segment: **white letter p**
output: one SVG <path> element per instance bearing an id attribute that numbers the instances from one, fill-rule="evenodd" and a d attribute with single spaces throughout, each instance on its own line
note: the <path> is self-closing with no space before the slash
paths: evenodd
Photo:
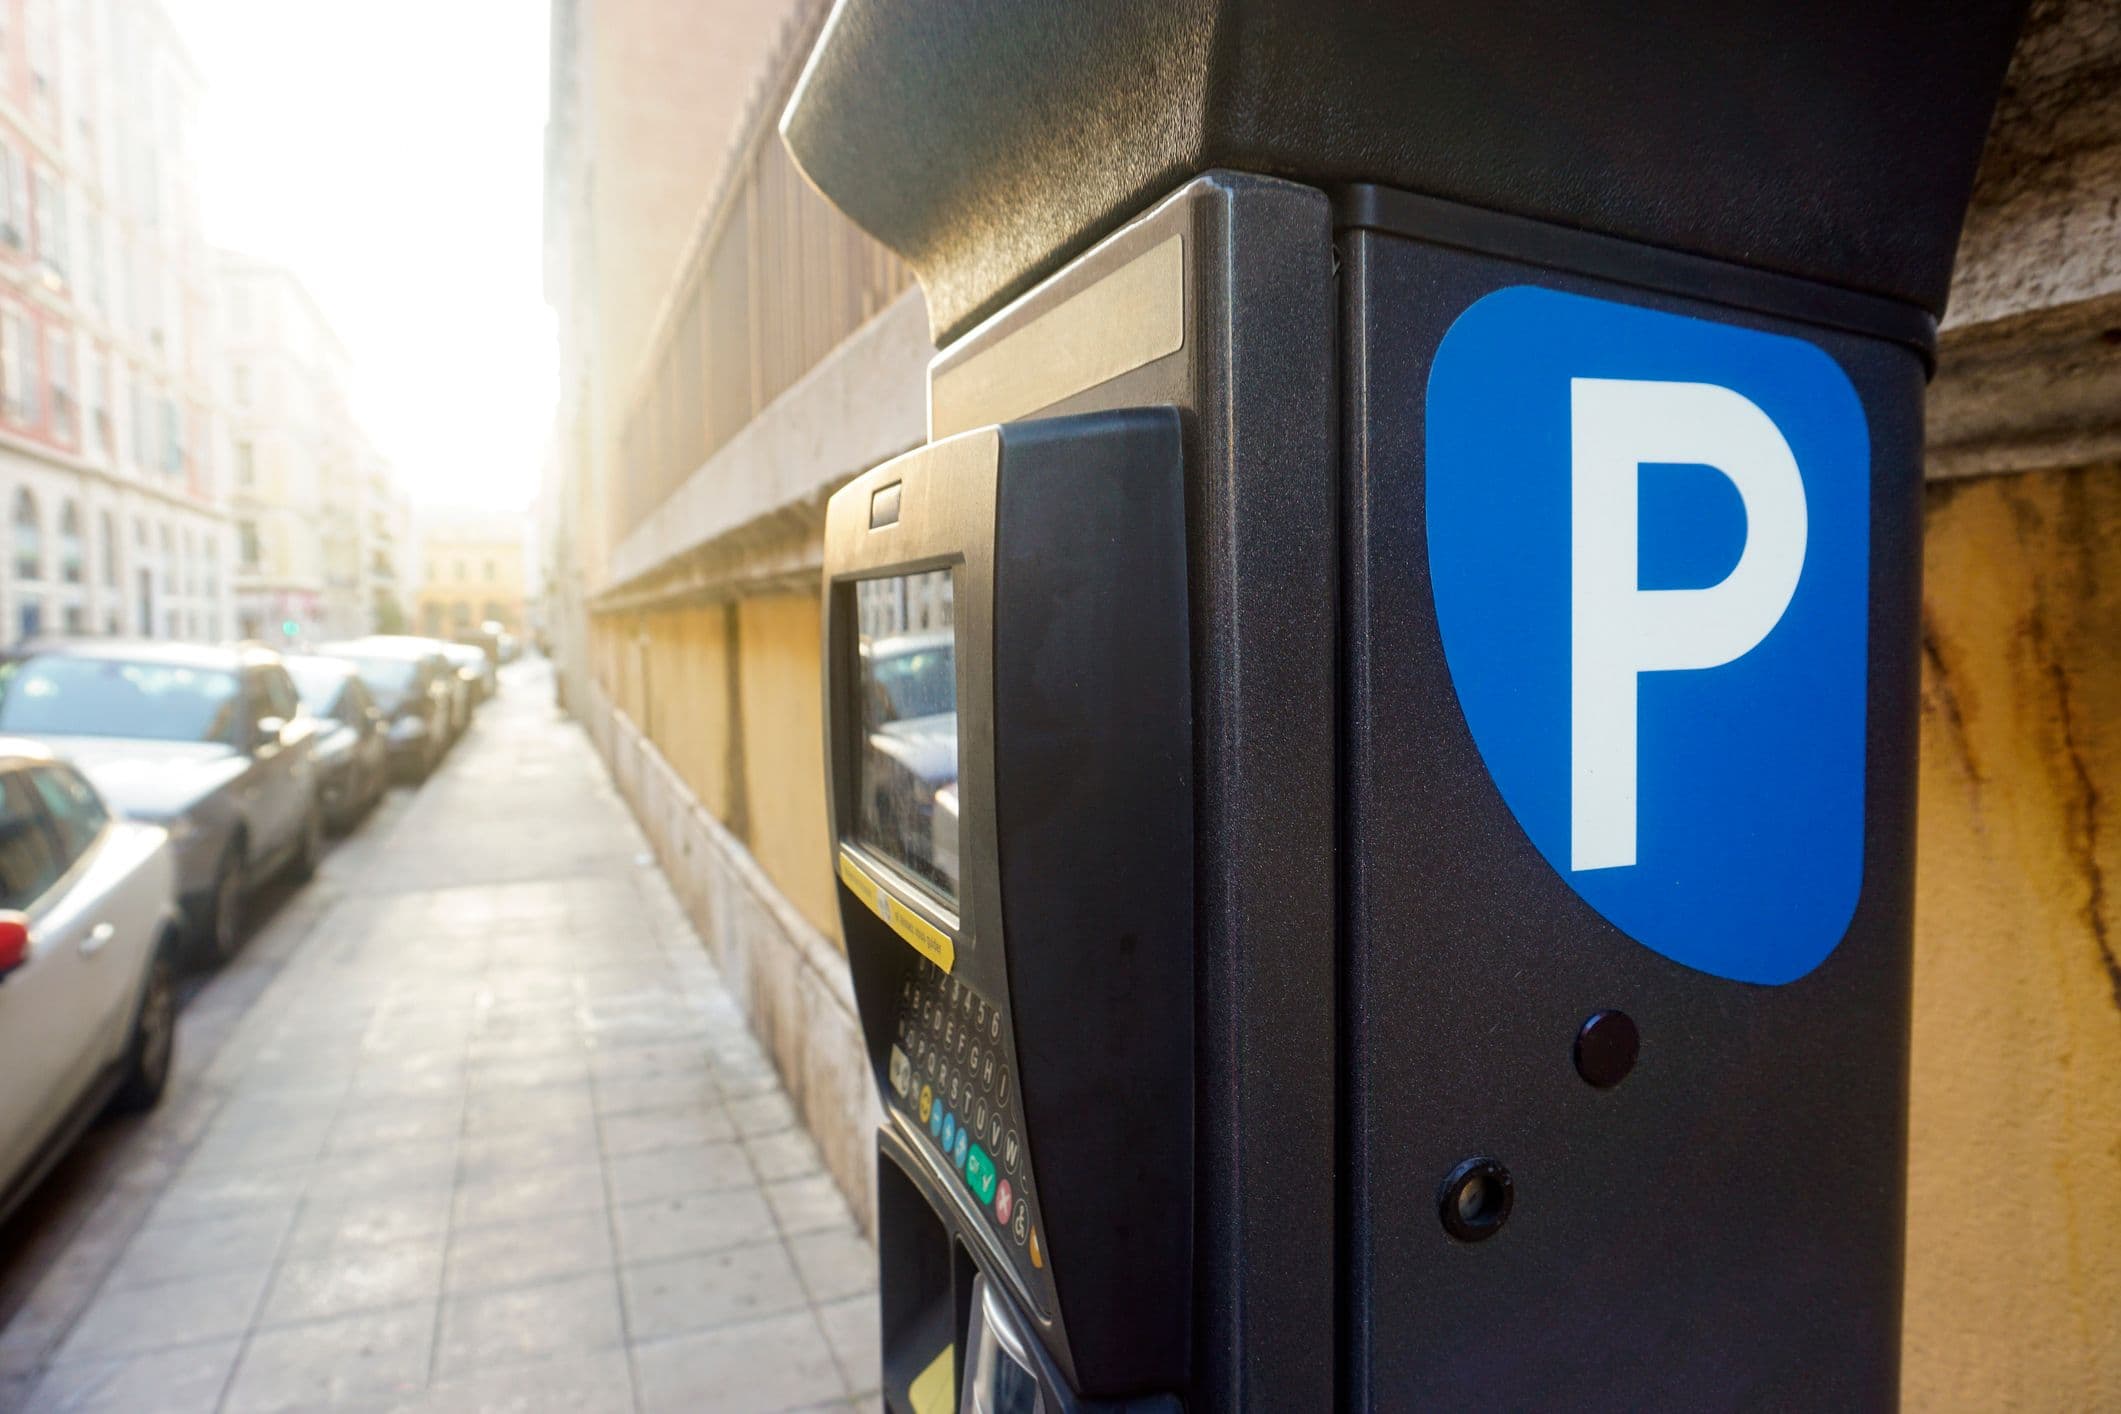
<path id="1" fill-rule="evenodd" d="M 1808 528 L 1806 499 L 1796 460 L 1780 430 L 1759 406 L 1732 390 L 1712 384 L 1572 378 L 1572 870 L 1633 866 L 1637 857 L 1637 676 L 1644 672 L 1708 669 L 1733 661 L 1759 644 L 1780 620 L 1793 596 L 1805 558 Z M 1701 589 L 1644 590 L 1639 587 L 1638 469 L 1645 464 L 1706 465 L 1722 473 L 1739 492 L 1747 524 L 1738 562 L 1720 583 Z"/>

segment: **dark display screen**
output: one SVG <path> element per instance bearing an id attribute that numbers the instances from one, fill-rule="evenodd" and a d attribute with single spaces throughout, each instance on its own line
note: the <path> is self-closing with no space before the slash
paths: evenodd
<path id="1" fill-rule="evenodd" d="M 959 895 L 960 843 L 954 578 L 949 568 L 859 581 L 854 586 L 857 638 L 857 691 L 859 702 L 857 842 L 897 865 L 954 907 Z"/>

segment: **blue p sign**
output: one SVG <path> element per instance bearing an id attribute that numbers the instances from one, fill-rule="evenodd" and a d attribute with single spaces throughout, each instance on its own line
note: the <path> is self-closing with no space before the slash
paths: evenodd
<path id="1" fill-rule="evenodd" d="M 1537 288 L 1516 286 L 1484 297 L 1458 318 L 1439 347 L 1428 384 L 1426 509 L 1431 577 L 1445 655 L 1467 723 L 1502 797 L 1545 859 L 1595 911 L 1643 945 L 1704 973 L 1756 983 L 1788 983 L 1818 966 L 1845 934 L 1861 888 L 1870 481 L 1868 428 L 1855 390 L 1830 356 L 1799 339 Z"/>

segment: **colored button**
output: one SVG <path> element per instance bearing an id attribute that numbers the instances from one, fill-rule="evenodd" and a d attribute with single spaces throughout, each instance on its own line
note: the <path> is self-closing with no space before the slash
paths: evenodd
<path id="1" fill-rule="evenodd" d="M 966 1167 L 968 1158 L 969 1132 L 961 1128 L 957 1132 L 954 1142 L 949 1146 L 953 1165 L 962 1172 Z"/>
<path id="2" fill-rule="evenodd" d="M 940 1129 L 941 1146 L 946 1152 L 951 1150 L 960 1131 L 955 1113 L 946 1110 Z"/>
<path id="3" fill-rule="evenodd" d="M 991 1158 L 986 1150 L 978 1144 L 971 1144 L 964 1160 L 964 1174 L 967 1185 L 983 1205 L 995 1200 L 998 1176 Z"/>
<path id="4" fill-rule="evenodd" d="M 1041 1247 L 1035 1227 L 1030 1230 L 1029 1243 L 1029 1251 L 1032 1264 L 1034 1268 L 1043 1268 L 1043 1263 Z"/>
<path id="5" fill-rule="evenodd" d="M 940 1139 L 945 1118 L 945 1108 L 939 1099 L 932 1103 L 929 1111 L 928 1124 L 932 1136 Z"/>
<path id="6" fill-rule="evenodd" d="M 1001 1179 L 996 1183 L 993 1201 L 993 1210 L 996 1221 L 1004 1227 L 1009 1225 L 1014 1207 L 1014 1192 L 1011 1185 L 1007 1179 Z"/>
<path id="7" fill-rule="evenodd" d="M 919 1097 L 919 1114 L 922 1122 L 928 1122 L 933 1106 L 933 1091 L 929 1085 L 923 1084 L 920 1090 Z"/>

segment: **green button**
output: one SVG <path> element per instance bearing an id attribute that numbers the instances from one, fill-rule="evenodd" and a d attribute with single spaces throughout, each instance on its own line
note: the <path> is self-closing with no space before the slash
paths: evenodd
<path id="1" fill-rule="evenodd" d="M 966 1182 L 982 1204 L 991 1203 L 997 1184 L 997 1173 L 991 1158 L 981 1145 L 975 1143 L 970 1146 L 964 1169 Z"/>

